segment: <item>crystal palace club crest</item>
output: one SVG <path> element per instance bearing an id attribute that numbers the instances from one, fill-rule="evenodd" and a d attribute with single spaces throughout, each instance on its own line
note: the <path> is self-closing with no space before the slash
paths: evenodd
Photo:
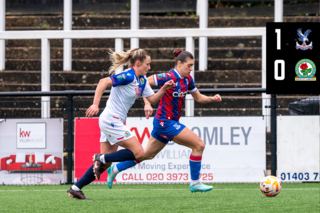
<path id="1" fill-rule="evenodd" d="M 298 28 L 297 33 L 299 37 L 299 39 L 297 39 L 303 43 L 301 44 L 299 44 L 298 40 L 296 43 L 296 49 L 306 50 L 311 49 L 313 48 L 312 43 L 311 41 L 308 45 L 307 42 L 309 41 L 308 36 L 311 31 L 310 29 L 306 30 L 304 34 L 302 33 L 302 29 L 299 29 Z"/>

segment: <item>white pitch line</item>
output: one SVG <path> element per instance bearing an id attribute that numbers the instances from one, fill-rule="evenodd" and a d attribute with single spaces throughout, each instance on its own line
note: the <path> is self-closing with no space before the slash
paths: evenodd
<path id="1" fill-rule="evenodd" d="M 177 190 L 186 191 L 190 189 L 188 189 L 114 189 L 111 191 L 179 191 Z M 61 191 L 65 192 L 68 190 L 0 190 L 0 192 L 15 192 L 28 191 L 28 192 L 32 191 L 36 192 L 51 191 Z M 236 191 L 259 191 L 259 189 L 213 189 L 213 191 L 229 191 L 227 190 Z M 320 190 L 320 188 L 285 188 L 281 190 L 283 190 L 287 191 L 288 190 Z M 110 191 L 107 189 L 88 189 L 84 191 Z"/>

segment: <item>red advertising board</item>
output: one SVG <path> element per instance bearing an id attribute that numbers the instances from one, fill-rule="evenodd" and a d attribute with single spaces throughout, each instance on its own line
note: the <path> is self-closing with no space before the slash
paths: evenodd
<path id="1" fill-rule="evenodd" d="M 93 165 L 92 156 L 96 153 L 100 153 L 100 137 L 99 118 L 75 118 L 75 133 L 74 162 L 74 166 L 75 176 L 76 180 L 79 180 L 87 170 L 89 167 Z M 107 177 L 107 173 L 105 172 L 101 175 L 100 182 L 105 182 Z"/>
<path id="2" fill-rule="evenodd" d="M 100 153 L 100 135 L 99 118 L 75 118 L 75 129 L 74 162 L 74 166 L 75 176 L 76 180 L 79 180 L 87 170 L 93 164 L 92 157 L 94 153 Z M 147 142 L 150 137 L 150 131 L 146 128 L 139 134 L 137 127 L 132 127 L 130 130 L 135 134 L 140 143 L 143 143 L 144 139 Z M 105 171 L 101 176 L 99 182 L 105 182 L 107 177 L 107 173 Z"/>

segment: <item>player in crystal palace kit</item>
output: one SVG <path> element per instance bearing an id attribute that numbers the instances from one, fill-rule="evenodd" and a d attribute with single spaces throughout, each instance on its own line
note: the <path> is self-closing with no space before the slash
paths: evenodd
<path id="1" fill-rule="evenodd" d="M 163 85 L 168 81 L 173 80 L 175 83 L 175 87 L 169 89 L 161 99 L 153 123 L 153 130 L 145 151 L 144 157 L 142 159 L 123 162 L 113 165 L 108 168 L 108 187 L 111 188 L 115 177 L 118 173 L 135 165 L 143 160 L 152 159 L 165 147 L 168 142 L 172 140 L 176 143 L 188 147 L 192 149 L 189 162 L 190 166 L 191 179 L 190 188 L 191 192 L 202 192 L 212 190 L 212 186 L 208 186 L 200 182 L 199 180 L 202 156 L 205 146 L 202 140 L 193 132 L 179 122 L 179 120 L 184 99 L 187 92 L 191 93 L 195 101 L 199 103 L 222 102 L 221 98 L 218 94 L 212 97 L 210 97 L 203 95 L 198 91 L 190 74 L 194 63 L 193 55 L 187 51 L 175 50 L 176 64 L 176 68 L 166 73 L 150 76 L 148 79 L 150 85 Z"/>
<path id="2" fill-rule="evenodd" d="M 100 174 L 106 170 L 111 164 L 111 162 L 119 162 L 138 159 L 144 156 L 144 152 L 143 148 L 137 139 L 131 132 L 128 127 L 124 125 L 129 110 L 134 103 L 141 95 L 153 104 L 157 104 L 162 96 L 164 95 L 166 90 L 171 88 L 175 85 L 173 81 L 168 81 L 155 95 L 145 76 L 150 67 L 151 59 L 149 55 L 142 49 L 135 48 L 126 52 L 119 52 L 121 53 L 111 52 L 110 54 L 113 65 L 110 69 L 110 73 L 124 65 L 128 65 L 132 67 L 119 74 L 101 79 L 96 89 L 93 105 L 90 106 L 86 112 L 86 116 L 90 118 L 99 112 L 99 105 L 101 97 L 108 85 L 112 86 L 109 98 L 107 102 L 105 110 L 101 114 L 99 118 L 99 124 L 101 131 L 101 154 L 94 154 L 93 158 L 94 163 L 80 179 L 80 180 L 67 190 L 68 196 L 79 199 L 91 199 L 85 197 L 81 189 L 86 185 L 90 183 L 96 179 L 100 180 Z M 118 151 L 117 150 L 118 146 L 126 148 Z"/>

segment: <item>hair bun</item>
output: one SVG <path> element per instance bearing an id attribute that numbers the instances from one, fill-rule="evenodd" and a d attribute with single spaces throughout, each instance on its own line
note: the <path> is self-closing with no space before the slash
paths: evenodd
<path id="1" fill-rule="evenodd" d="M 174 54 L 175 58 L 176 57 L 183 51 L 181 50 L 180 50 L 176 52 Z"/>

